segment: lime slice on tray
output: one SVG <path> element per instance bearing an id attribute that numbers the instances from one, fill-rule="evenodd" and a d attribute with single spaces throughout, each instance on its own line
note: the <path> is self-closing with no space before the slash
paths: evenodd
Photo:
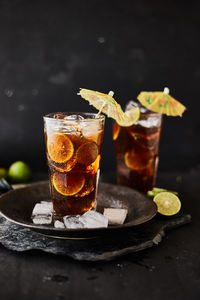
<path id="1" fill-rule="evenodd" d="M 170 192 L 161 192 L 155 196 L 153 200 L 156 203 L 158 210 L 159 213 L 166 216 L 171 216 L 176 214 L 180 211 L 181 207 L 181 203 L 178 197 L 174 194 Z"/>

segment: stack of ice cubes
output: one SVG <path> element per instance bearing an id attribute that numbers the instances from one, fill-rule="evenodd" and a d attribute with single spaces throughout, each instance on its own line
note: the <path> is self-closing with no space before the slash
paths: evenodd
<path id="1" fill-rule="evenodd" d="M 41 202 L 36 204 L 32 212 L 32 217 L 33 223 L 38 225 L 47 224 L 51 224 L 52 222 L 53 210 L 53 206 L 52 202 L 42 201 Z"/>
<path id="2" fill-rule="evenodd" d="M 108 227 L 108 220 L 106 217 L 99 213 L 95 211 L 87 211 L 87 212 L 80 216 L 81 215 L 73 216 L 66 216 L 63 218 L 64 222 L 66 228 L 74 229 L 83 228 L 104 228 Z"/>
<path id="3" fill-rule="evenodd" d="M 104 228 L 108 227 L 108 218 L 107 218 L 100 213 L 99 213 L 95 211 L 88 211 L 82 215 L 70 216 L 65 216 L 63 217 L 63 221 L 61 220 L 56 220 L 54 223 L 54 227 L 57 228 L 77 229 L 80 228 Z M 32 220 L 34 224 L 41 225 L 48 225 L 52 223 L 53 217 L 52 219 L 53 213 L 53 207 L 52 202 L 43 201 L 41 202 L 36 204 L 32 212 Z"/>

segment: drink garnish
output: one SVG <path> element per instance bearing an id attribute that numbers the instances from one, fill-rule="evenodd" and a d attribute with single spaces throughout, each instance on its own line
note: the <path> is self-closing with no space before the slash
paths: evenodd
<path id="1" fill-rule="evenodd" d="M 88 166 L 93 163 L 96 159 L 98 155 L 98 147 L 96 143 L 94 142 L 85 142 L 87 143 L 83 143 L 77 150 L 76 155 L 77 162 L 86 166 Z"/>
<path id="2" fill-rule="evenodd" d="M 160 192 L 160 193 L 156 195 L 153 199 L 153 200 L 156 204 L 158 209 L 158 213 L 159 213 L 166 216 L 171 216 L 176 214 L 180 211 L 181 207 L 181 203 L 180 200 L 177 195 L 174 194 L 169 192 Z"/>
<path id="3" fill-rule="evenodd" d="M 114 119 L 120 126 L 124 126 L 125 127 L 133 125 L 134 123 L 138 121 L 140 115 L 140 111 L 139 107 L 135 107 L 124 113 L 121 107 L 116 101 L 113 97 L 114 93 L 114 92 L 111 91 L 107 94 L 101 93 L 96 91 L 85 89 L 80 89 L 79 95 L 86 100 L 92 105 L 99 111 L 97 115 L 98 116 L 101 112 Z"/>
<path id="4" fill-rule="evenodd" d="M 137 98 L 144 107 L 146 107 L 152 111 L 155 112 L 162 114 L 165 114 L 169 116 L 181 116 L 185 110 L 186 108 L 185 106 L 175 99 L 170 95 L 169 94 L 169 89 L 165 88 L 163 92 L 159 91 L 151 92 L 142 91 L 138 96 Z"/>
<path id="5" fill-rule="evenodd" d="M 93 163 L 86 167 L 86 171 L 87 173 L 96 174 L 99 168 L 101 156 L 99 154 L 96 159 Z"/>
<path id="6" fill-rule="evenodd" d="M 178 192 L 169 190 L 162 188 L 154 187 L 152 190 L 147 192 L 147 196 L 153 199 L 156 195 L 162 192 L 169 192 L 174 194 L 178 196 Z"/>
<path id="7" fill-rule="evenodd" d="M 75 166 L 77 162 L 75 153 L 67 162 L 60 164 L 56 163 L 51 160 L 49 161 L 55 169 L 56 171 L 61 172 L 68 172 L 72 170 Z"/>
<path id="8" fill-rule="evenodd" d="M 69 138 L 63 133 L 59 132 L 54 132 L 48 137 L 47 144 L 48 153 L 51 159 L 57 163 L 64 163 L 68 161 L 72 156 L 74 152 L 74 149 L 73 144 Z"/>
<path id="9" fill-rule="evenodd" d="M 118 124 L 114 123 L 113 126 L 113 139 L 114 141 L 117 140 L 118 137 L 120 132 L 120 126 Z"/>
<path id="10" fill-rule="evenodd" d="M 148 153 L 145 154 L 147 155 L 142 156 L 135 151 L 127 151 L 124 156 L 124 161 L 126 165 L 129 169 L 136 170 L 140 170 L 148 168 L 151 166 L 154 159 L 154 156 L 153 156 Z"/>
<path id="11" fill-rule="evenodd" d="M 80 192 L 83 187 L 85 183 L 85 178 L 83 174 L 79 172 L 71 172 L 66 173 L 68 174 L 55 172 L 52 179 L 53 185 L 57 192 L 65 196 L 70 196 L 74 195 L 79 192 Z"/>

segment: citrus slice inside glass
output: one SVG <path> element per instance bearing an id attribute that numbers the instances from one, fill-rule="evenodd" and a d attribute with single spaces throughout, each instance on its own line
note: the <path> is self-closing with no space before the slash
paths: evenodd
<path id="1" fill-rule="evenodd" d="M 71 141 L 64 133 L 54 132 L 48 138 L 47 143 L 47 147 L 48 153 L 51 159 L 57 163 L 64 163 L 68 161 L 72 156 L 74 152 L 74 149 L 73 144 Z"/>
<path id="2" fill-rule="evenodd" d="M 88 195 L 93 191 L 94 191 L 96 181 L 95 178 L 92 177 L 94 176 L 88 175 L 85 181 L 85 185 L 84 186 L 79 193 L 76 194 L 75 197 L 84 197 Z"/>
<path id="3" fill-rule="evenodd" d="M 56 170 L 56 171 L 63 172 L 61 173 L 66 172 L 70 172 L 75 166 L 77 162 L 76 160 L 76 156 L 74 154 L 66 163 L 58 164 L 52 163 L 52 164 Z"/>
<path id="4" fill-rule="evenodd" d="M 138 154 L 132 151 L 129 151 L 125 153 L 124 158 L 125 163 L 127 167 L 133 170 L 140 170 L 144 169 L 148 167 L 152 164 L 153 160 L 153 156 L 147 155 L 149 154 L 144 155 Z"/>
<path id="5" fill-rule="evenodd" d="M 158 210 L 159 213 L 166 216 L 171 216 L 176 214 L 180 211 L 181 207 L 181 203 L 179 199 L 175 194 L 168 192 L 161 192 L 154 197 L 153 201 L 156 203 Z"/>
<path id="6" fill-rule="evenodd" d="M 139 120 L 140 115 L 140 111 L 139 107 L 134 107 L 136 108 L 133 108 L 129 110 L 124 114 L 122 115 L 118 115 L 115 119 L 116 121 L 120 126 L 127 127 L 131 126 Z"/>
<path id="7" fill-rule="evenodd" d="M 94 142 L 85 142 L 87 143 L 83 143 L 77 150 L 76 155 L 77 162 L 86 166 L 87 166 L 93 163 L 96 159 L 98 155 L 98 147 L 96 143 Z"/>
<path id="8" fill-rule="evenodd" d="M 118 124 L 114 123 L 113 126 L 113 140 L 117 140 L 117 139 L 119 135 L 120 130 L 120 126 Z"/>
<path id="9" fill-rule="evenodd" d="M 82 173 L 74 172 L 73 172 L 65 174 L 66 173 L 54 173 L 52 180 L 54 188 L 58 191 L 57 192 L 65 196 L 72 196 L 79 192 L 83 187 L 85 183 L 85 178 L 83 174 Z"/>
<path id="10" fill-rule="evenodd" d="M 91 165 L 87 166 L 86 171 L 87 172 L 91 173 L 92 174 L 96 174 L 99 168 L 101 156 L 99 154 L 96 159 Z"/>

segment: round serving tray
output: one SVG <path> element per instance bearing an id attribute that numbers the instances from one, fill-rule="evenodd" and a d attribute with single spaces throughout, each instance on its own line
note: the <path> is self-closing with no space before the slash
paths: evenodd
<path id="1" fill-rule="evenodd" d="M 48 182 L 43 182 L 41 183 L 36 183 L 30 186 L 10 191 L 0 196 L 0 212 L 5 218 L 14 223 L 31 229 L 45 235 L 60 238 L 71 238 L 75 239 L 90 238 L 112 233 L 116 233 L 135 226 L 146 222 L 153 218 L 157 212 L 157 208 L 153 201 L 143 194 L 135 190 L 122 186 L 100 182 L 99 186 L 97 202 L 98 203 L 97 210 L 102 213 L 104 208 L 124 208 L 128 209 L 128 214 L 124 224 L 115 226 L 108 226 L 108 228 L 80 229 L 60 229 L 56 228 L 52 225 L 36 225 L 32 223 L 31 214 L 35 204 L 41 201 L 50 201 L 49 186 Z"/>

